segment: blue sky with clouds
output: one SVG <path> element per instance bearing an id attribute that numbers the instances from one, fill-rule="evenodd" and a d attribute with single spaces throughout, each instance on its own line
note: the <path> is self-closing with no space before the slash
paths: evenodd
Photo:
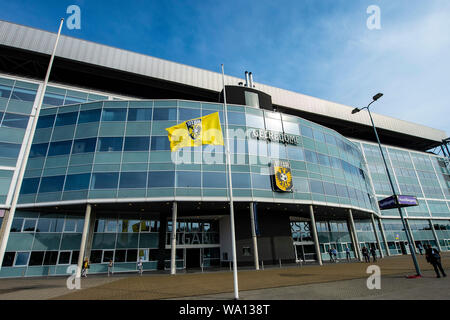
<path id="1" fill-rule="evenodd" d="M 66 8 L 73 3 L 81 7 L 81 30 L 63 29 L 64 34 L 218 72 L 223 62 L 227 74 L 242 77 L 245 70 L 253 71 L 255 81 L 352 106 L 365 107 L 374 93 L 383 92 L 385 96 L 372 106 L 375 112 L 444 130 L 450 135 L 450 100 L 447 96 L 450 91 L 450 0 L 289 0 L 284 1 L 252 0 L 235 0 L 219 1 L 197 0 L 119 1 L 68 0 L 48 1 L 0 0 L 0 19 L 56 32 L 60 17 L 67 17 Z M 381 10 L 381 30 L 369 30 L 365 24 L 370 15 L 366 11 L 369 5 L 378 5 Z"/>

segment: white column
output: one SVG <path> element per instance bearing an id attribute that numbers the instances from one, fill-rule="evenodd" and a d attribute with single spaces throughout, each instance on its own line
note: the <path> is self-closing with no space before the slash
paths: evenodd
<path id="1" fill-rule="evenodd" d="M 372 212 L 371 217 L 372 225 L 373 227 L 376 239 L 380 252 L 381 258 L 385 257 L 384 256 L 381 245 L 377 231 L 376 225 L 374 217 L 374 215 Z"/>
<path id="2" fill-rule="evenodd" d="M 316 253 L 319 264 L 319 265 L 323 265 L 321 255 L 318 238 L 317 231 L 314 214 L 313 206 L 311 204 L 310 207 L 310 214 L 311 224 L 315 246 Z"/>
<path id="3" fill-rule="evenodd" d="M 250 212 L 251 226 L 251 230 L 253 242 L 254 256 L 255 269 L 258 270 L 259 270 L 259 261 L 258 248 L 256 232 L 255 226 L 254 213 L 254 205 L 257 205 L 252 202 L 250 204 Z"/>
<path id="4" fill-rule="evenodd" d="M 386 237 L 382 221 L 378 217 L 378 221 L 380 228 L 380 229 L 382 236 L 383 240 L 385 244 L 387 256 L 391 256 L 390 251 Z"/>
<path id="5" fill-rule="evenodd" d="M 349 213 L 350 227 L 351 230 L 349 231 L 353 234 L 352 238 L 354 242 L 354 247 L 357 258 L 361 261 L 362 261 L 361 250 L 360 251 L 359 241 L 357 235 L 356 229 L 354 223 L 352 211 L 353 210 L 349 209 Z"/>
<path id="6" fill-rule="evenodd" d="M 435 230 L 434 225 L 432 219 L 428 220 L 430 221 L 431 229 L 432 231 L 437 244 L 438 250 L 441 251 L 442 251 L 440 244 L 439 239 Z"/>
<path id="7" fill-rule="evenodd" d="M 175 201 L 173 202 L 172 213 L 172 223 L 171 244 L 171 273 L 172 275 L 176 274 L 176 234 L 177 214 L 177 202 Z"/>
<path id="8" fill-rule="evenodd" d="M 89 231 L 90 220 L 91 212 L 91 204 L 87 204 L 85 213 L 85 217 L 83 230 L 80 248 L 78 260 L 78 264 L 77 269 L 76 278 L 80 278 L 81 276 L 81 270 L 84 259 L 85 253 L 86 244 Z"/>

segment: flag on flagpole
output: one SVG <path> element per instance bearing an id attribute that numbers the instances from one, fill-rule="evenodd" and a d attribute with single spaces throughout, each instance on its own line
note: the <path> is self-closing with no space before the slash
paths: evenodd
<path id="1" fill-rule="evenodd" d="M 184 147 L 194 147 L 208 144 L 215 145 L 224 145 L 224 141 L 219 118 L 219 113 L 217 112 L 199 118 L 191 119 L 177 125 L 167 128 L 168 134 L 168 138 L 170 142 L 170 148 L 172 152 Z"/>

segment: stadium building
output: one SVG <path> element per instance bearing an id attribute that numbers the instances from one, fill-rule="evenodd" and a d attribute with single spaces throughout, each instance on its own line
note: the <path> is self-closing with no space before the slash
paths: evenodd
<path id="1" fill-rule="evenodd" d="M 328 261 L 328 248 L 336 248 L 340 258 L 345 258 L 345 248 L 349 246 L 353 258 L 359 259 L 362 246 L 377 248 L 379 256 L 409 254 L 406 236 L 397 210 L 380 210 L 377 201 L 392 194 L 375 136 L 367 112 L 352 114 L 350 107 L 255 82 L 249 74 L 245 79 L 225 76 L 229 130 L 225 133 L 222 74 L 66 36 L 61 36 L 34 137 L 31 127 L 56 34 L 0 20 L 0 222 L 3 235 L 25 150 L 25 142 L 32 138 L 32 146 L 0 273 L 0 277 L 24 277 L 66 274 L 67 267 L 77 263 L 81 250 L 91 263 L 90 273 L 106 273 L 108 261 L 114 260 L 114 272 L 136 271 L 136 261 L 142 259 L 145 270 L 169 270 L 172 229 L 176 230 L 176 269 L 228 267 L 232 256 L 226 158 L 223 146 L 204 145 L 171 152 L 166 129 L 185 121 L 218 112 L 222 128 L 231 146 L 231 170 L 235 215 L 237 260 L 239 266 L 256 266 L 255 262 L 269 264 Z M 398 194 L 416 196 L 420 205 L 402 209 L 416 249 L 429 243 L 443 251 L 450 251 L 450 169 L 446 132 L 377 114 L 373 115 Z"/>

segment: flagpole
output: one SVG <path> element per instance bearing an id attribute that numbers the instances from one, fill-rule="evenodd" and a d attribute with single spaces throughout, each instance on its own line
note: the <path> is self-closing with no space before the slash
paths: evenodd
<path id="1" fill-rule="evenodd" d="M 19 196 L 25 171 L 36 127 L 40 112 L 44 97 L 45 92 L 49 78 L 54 58 L 59 40 L 64 20 L 62 17 L 60 24 L 57 36 L 43 85 L 39 95 L 38 103 L 36 107 L 34 117 L 33 115 L 29 116 L 32 117 L 32 125 L 31 129 L 30 134 L 26 142 L 26 146 L 22 161 L 20 165 L 19 174 L 15 188 L 11 205 L 8 216 L 5 222 L 6 223 L 3 236 L 0 243 L 0 271 L 4 257 L 12 223 L 14 217 Z"/>
<path id="2" fill-rule="evenodd" d="M 235 237 L 234 209 L 233 201 L 232 184 L 231 165 L 230 156 L 230 152 L 228 134 L 228 122 L 227 109 L 226 94 L 224 76 L 224 67 L 222 63 L 222 79 L 223 85 L 224 107 L 225 123 L 226 147 L 226 157 L 228 173 L 228 180 L 230 204 L 230 225 L 231 229 L 232 251 L 233 268 L 234 290 L 234 297 L 236 300 L 239 299 L 238 281 L 237 272 L 236 246 Z"/>

